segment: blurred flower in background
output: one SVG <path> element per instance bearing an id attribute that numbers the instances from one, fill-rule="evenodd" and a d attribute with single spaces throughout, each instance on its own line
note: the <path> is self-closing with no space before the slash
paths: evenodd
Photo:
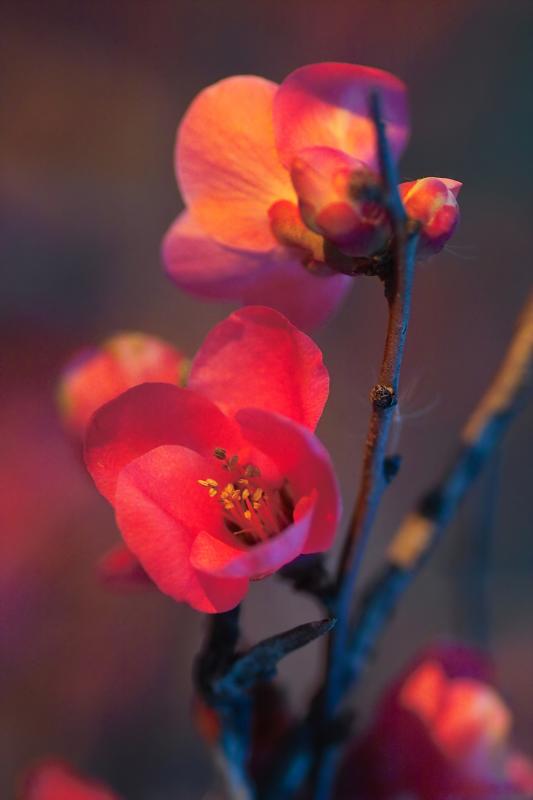
<path id="1" fill-rule="evenodd" d="M 157 594 L 136 597 L 110 595 L 97 580 L 95 565 L 114 537 L 113 519 L 94 491 L 77 453 L 65 436 L 55 407 L 54 382 L 66 357 L 65 345 L 58 332 L 24 325 L 22 336 L 17 326 L 2 329 L 2 392 L 0 398 L 0 526 L 0 700 L 2 722 L 10 736 L 3 738 L 3 762 L 11 779 L 2 796 L 12 792 L 13 774 L 26 762 L 55 751 L 77 763 L 95 763 L 100 771 L 106 768 L 110 744 L 113 740 L 115 770 L 120 769 L 120 753 L 132 753 L 139 745 L 132 718 L 149 727 L 155 713 L 161 730 L 169 726 L 159 711 L 170 674 L 176 671 L 172 646 L 175 622 L 169 609 L 157 601 Z M 156 733 L 148 752 L 156 746 Z"/>
<path id="2" fill-rule="evenodd" d="M 146 382 L 166 382 L 176 385 L 181 383 L 187 369 L 187 360 L 176 348 L 157 337 L 135 332 L 115 334 L 98 347 L 85 349 L 74 357 L 65 368 L 59 385 L 58 394 L 61 415 L 65 425 L 70 432 L 82 438 L 88 421 L 97 408 L 133 386 Z"/>
<path id="3" fill-rule="evenodd" d="M 59 761 L 48 761 L 35 766 L 26 775 L 23 779 L 21 791 L 15 800 L 119 800 L 118 796 L 113 793 L 101 784 L 80 776 L 73 772 L 69 766 Z"/>
<path id="4" fill-rule="evenodd" d="M 368 800 L 393 800 L 404 793 L 425 800 L 448 800 L 452 798 L 487 800 L 512 795 L 530 797 L 533 790 L 533 763 L 514 750 L 510 740 L 513 715 L 496 690 L 490 663 L 476 651 L 457 645 L 442 645 L 423 652 L 396 683 L 386 692 L 369 730 L 347 755 L 341 772 L 339 800 L 350 800 L 355 796 Z"/>

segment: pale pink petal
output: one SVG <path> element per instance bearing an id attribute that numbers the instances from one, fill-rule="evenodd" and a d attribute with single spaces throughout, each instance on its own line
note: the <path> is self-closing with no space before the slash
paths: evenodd
<path id="1" fill-rule="evenodd" d="M 273 253 L 257 253 L 231 248 L 220 244 L 206 234 L 190 213 L 185 211 L 177 218 L 166 234 L 162 246 L 162 256 L 167 274 L 180 288 L 202 297 L 225 298 L 239 298 L 247 285 L 256 280 L 263 270 L 269 267 Z"/>
<path id="2" fill-rule="evenodd" d="M 277 84 L 256 76 L 235 76 L 221 81 L 203 90 L 191 104 L 179 128 L 176 149 L 176 165 L 178 179 L 185 202 L 206 233 L 225 245 L 258 251 L 266 251 L 276 246 L 269 224 L 268 209 L 276 200 L 294 197 L 288 173 L 282 167 L 275 146 L 273 123 L 273 102 L 277 89 Z"/>
<path id="3" fill-rule="evenodd" d="M 353 283 L 354 278 L 341 274 L 322 275 L 314 273 L 304 267 L 297 260 L 289 261 L 281 258 L 274 262 L 259 275 L 256 282 L 246 287 L 241 297 L 245 303 L 267 305 L 277 309 L 302 330 L 311 331 L 325 323 L 336 311 Z"/>
<path id="4" fill-rule="evenodd" d="M 354 280 L 342 274 L 320 275 L 312 273 L 302 265 L 300 256 L 281 246 L 268 253 L 256 254 L 225 247 L 204 235 L 188 213 L 178 218 L 167 234 L 163 243 L 163 257 L 168 275 L 182 288 L 203 297 L 234 298 L 247 304 L 271 306 L 287 316 L 294 325 L 305 330 L 312 330 L 324 323 L 336 310 Z"/>
<path id="5" fill-rule="evenodd" d="M 192 364 L 188 384 L 191 389 L 211 399 L 230 417 L 245 405 L 278 412 L 314 430 L 322 413 L 329 391 L 329 375 L 323 363 L 321 351 L 311 339 L 296 328 L 279 312 L 263 306 L 249 306 L 232 314 L 209 333 Z"/>
<path id="6" fill-rule="evenodd" d="M 210 477 L 217 466 L 213 458 L 205 458 L 186 448 L 175 446 L 163 446 L 152 450 L 129 464 L 120 474 L 116 490 L 115 507 L 118 525 L 127 544 L 159 589 L 176 600 L 186 602 L 197 610 L 209 613 L 226 611 L 238 604 L 247 591 L 248 579 L 222 579 L 199 573 L 190 562 L 191 546 L 199 531 L 207 529 L 217 538 L 223 539 L 225 535 L 219 502 L 208 495 L 205 487 L 199 484 L 198 480 Z"/>
<path id="7" fill-rule="evenodd" d="M 308 147 L 325 146 L 339 149 L 375 168 L 377 164 L 374 127 L 369 114 L 369 97 L 372 92 L 378 92 L 381 99 L 382 115 L 386 125 L 388 139 L 394 156 L 399 157 L 407 142 L 409 133 L 406 87 L 398 78 L 387 72 L 373 68 L 341 63 L 321 63 L 303 67 L 290 74 L 282 83 L 275 98 L 274 113 L 276 139 L 282 162 L 289 168 L 298 151 Z"/>

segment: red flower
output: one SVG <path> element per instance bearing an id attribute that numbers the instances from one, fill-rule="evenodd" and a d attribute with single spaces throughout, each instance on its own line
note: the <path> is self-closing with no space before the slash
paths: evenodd
<path id="1" fill-rule="evenodd" d="M 326 63 L 302 67 L 291 74 L 279 85 L 255 76 L 238 76 L 222 80 L 201 92 L 188 110 L 179 128 L 176 149 L 176 173 L 188 210 L 177 219 L 164 239 L 163 256 L 169 275 L 182 287 L 203 296 L 240 298 L 243 302 L 269 303 L 287 314 L 295 323 L 307 328 L 320 324 L 334 311 L 351 283 L 349 277 L 328 271 L 324 250 L 326 238 L 349 256 L 367 254 L 384 244 L 389 230 L 383 211 L 361 187 L 362 176 L 372 184 L 377 164 L 374 131 L 367 104 L 371 91 L 379 90 L 393 155 L 399 157 L 409 137 L 405 87 L 401 81 L 384 71 L 348 64 Z"/>
<path id="2" fill-rule="evenodd" d="M 69 766 L 60 761 L 49 760 L 42 763 L 31 770 L 25 778 L 19 800 L 118 800 L 118 796 L 99 783 L 87 780 L 79 776 L 71 770 Z"/>
<path id="3" fill-rule="evenodd" d="M 338 488 L 328 455 L 311 431 L 318 421 L 328 394 L 328 375 L 317 346 L 278 313 L 268 308 L 250 307 L 233 314 L 210 333 L 193 362 L 187 390 L 166 384 L 145 384 L 131 389 L 98 410 L 89 425 L 86 442 L 86 463 L 97 486 L 113 505 L 124 540 L 156 585 L 167 594 L 205 612 L 220 612 L 234 607 L 246 593 L 249 581 L 272 573 L 301 554 L 322 551 L 331 545 L 340 512 Z"/>
<path id="4" fill-rule="evenodd" d="M 459 220 L 459 207 L 456 199 L 462 186 L 460 182 L 446 178 L 428 177 L 401 184 L 399 188 L 404 205 L 409 216 L 421 222 L 421 231 L 417 254 L 422 257 L 431 255 L 440 252 L 454 232 Z"/>
<path id="5" fill-rule="evenodd" d="M 81 437 L 84 433 L 87 423 L 96 409 L 129 388 L 144 382 L 157 381 L 177 384 L 186 365 L 186 360 L 180 352 L 159 338 L 140 333 L 121 333 L 110 338 L 98 348 L 87 349 L 70 361 L 65 368 L 59 387 L 59 399 L 63 420 L 68 430 Z"/>
<path id="6" fill-rule="evenodd" d="M 379 800 L 391 800 L 402 793 L 411 793 L 421 800 L 449 800 L 456 797 L 462 800 L 494 800 L 511 792 L 522 794 L 533 789 L 533 764 L 512 751 L 509 744 L 511 713 L 494 688 L 489 664 L 468 648 L 450 646 L 429 649 L 386 694 L 378 710 L 378 714 L 366 736 L 354 746 L 345 763 L 341 775 L 340 800 L 352 798 L 356 789 L 360 792 L 357 797 Z"/>

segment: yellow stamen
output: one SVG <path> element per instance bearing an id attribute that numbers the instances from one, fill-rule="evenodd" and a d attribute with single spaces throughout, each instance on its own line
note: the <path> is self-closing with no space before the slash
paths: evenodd
<path id="1" fill-rule="evenodd" d="M 223 462 L 222 468 L 231 473 L 232 480 L 222 486 L 213 478 L 199 479 L 198 483 L 206 488 L 210 498 L 216 498 L 220 503 L 225 524 L 234 535 L 242 537 L 247 545 L 252 545 L 273 537 L 291 521 L 292 506 L 288 509 L 284 497 L 284 487 L 267 491 L 256 484 L 262 472 L 255 464 L 239 464 L 237 455 L 227 456 L 227 452 L 222 448 L 215 448 L 214 457 Z"/>
<path id="2" fill-rule="evenodd" d="M 215 488 L 218 487 L 218 482 L 211 478 L 209 478 L 204 480 L 202 479 L 198 479 L 198 483 L 203 486 L 207 487 L 211 487 Z"/>

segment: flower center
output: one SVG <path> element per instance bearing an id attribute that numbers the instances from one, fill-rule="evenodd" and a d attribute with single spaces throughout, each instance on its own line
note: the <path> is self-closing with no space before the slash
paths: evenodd
<path id="1" fill-rule="evenodd" d="M 275 536 L 292 522 L 294 505 L 287 480 L 281 487 L 266 487 L 262 485 L 260 469 L 256 465 L 249 463 L 241 465 L 237 455 L 228 456 L 224 448 L 215 448 L 214 457 L 223 462 L 223 468 L 229 473 L 227 482 L 219 482 L 213 478 L 199 479 L 198 483 L 207 489 L 208 496 L 220 504 L 224 523 L 229 531 L 248 545 L 254 545 Z"/>

